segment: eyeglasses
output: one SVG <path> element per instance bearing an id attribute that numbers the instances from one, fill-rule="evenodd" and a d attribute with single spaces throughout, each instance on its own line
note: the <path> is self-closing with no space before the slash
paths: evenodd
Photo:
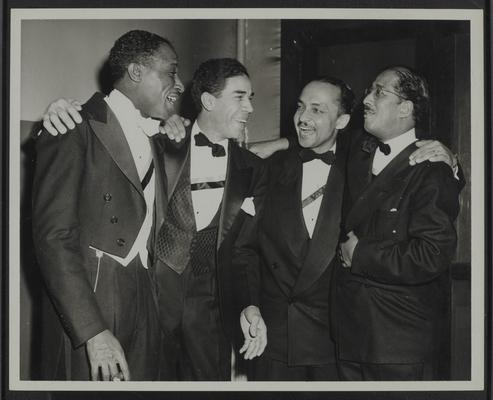
<path id="1" fill-rule="evenodd" d="M 383 97 L 385 92 L 392 94 L 404 100 L 408 100 L 408 99 L 401 95 L 393 91 L 382 88 L 384 87 L 378 86 L 374 86 L 376 87 L 371 87 L 366 89 L 364 95 L 366 97 L 371 94 L 373 93 L 376 99 L 382 98 Z"/>

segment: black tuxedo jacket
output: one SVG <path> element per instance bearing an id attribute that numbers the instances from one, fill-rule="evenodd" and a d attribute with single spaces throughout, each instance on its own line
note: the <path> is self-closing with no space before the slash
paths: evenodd
<path id="1" fill-rule="evenodd" d="M 33 194 L 33 231 L 36 254 L 48 292 L 57 312 L 60 321 L 74 348 L 84 344 L 87 340 L 105 329 L 112 329 L 107 324 L 114 312 L 113 303 L 98 301 L 93 291 L 98 262 L 94 248 L 123 258 L 128 254 L 138 234 L 145 216 L 146 206 L 142 188 L 131 152 L 119 123 L 100 93 L 96 93 L 82 108 L 83 122 L 75 126 L 75 132 L 54 137 L 44 131 L 37 141 L 37 155 Z M 150 141 L 155 163 L 156 197 L 156 215 L 163 215 L 162 201 L 165 185 L 163 170 L 163 148 L 160 137 L 155 137 Z M 103 293 L 107 290 L 102 282 L 97 291 Z"/>
<path id="2" fill-rule="evenodd" d="M 346 152 L 343 140 L 338 140 L 336 161 L 331 167 L 312 239 L 308 235 L 303 218 L 301 202 L 302 162 L 298 154 L 299 148 L 278 153 L 269 159 L 268 187 L 255 218 L 247 219 L 234 252 L 235 270 L 238 274 L 237 284 L 242 306 L 258 305 L 267 326 L 268 343 L 264 355 L 294 365 L 314 365 L 335 362 L 335 347 L 330 337 L 329 320 L 329 291 L 332 272 L 332 263 L 339 239 L 344 180 L 345 156 Z"/>
<path id="3" fill-rule="evenodd" d="M 358 362 L 381 363 L 414 363 L 421 362 L 431 355 L 439 310 L 445 300 L 447 273 L 456 245 L 456 234 L 454 222 L 459 210 L 458 194 L 460 185 L 454 178 L 451 170 L 446 164 L 425 162 L 415 166 L 409 166 L 408 157 L 417 147 L 413 144 L 407 147 L 381 171 L 377 177 L 371 179 L 371 166 L 374 153 L 363 151 L 361 147 L 366 134 L 361 133 L 354 138 L 347 168 L 347 184 L 344 201 L 345 210 L 344 223 L 345 232 L 354 231 L 359 240 L 354 252 L 350 270 L 340 266 L 336 267 L 335 279 L 333 323 L 340 358 Z"/>
<path id="4" fill-rule="evenodd" d="M 222 324 L 226 334 L 231 337 L 233 329 L 238 329 L 239 323 L 239 313 L 233 288 L 231 263 L 232 257 L 232 248 L 246 214 L 241 208 L 245 197 L 257 197 L 260 190 L 260 178 L 263 174 L 263 160 L 247 150 L 239 147 L 234 141 L 230 140 L 228 144 L 228 159 L 225 185 L 221 205 L 217 245 L 217 254 L 216 258 L 220 308 L 222 319 Z M 186 142 L 177 146 L 170 143 L 166 145 L 164 164 L 167 180 L 167 194 L 164 204 L 165 210 L 186 164 L 190 162 L 191 126 L 188 130 Z M 157 222 L 159 226 L 164 222 L 165 214 Z"/>

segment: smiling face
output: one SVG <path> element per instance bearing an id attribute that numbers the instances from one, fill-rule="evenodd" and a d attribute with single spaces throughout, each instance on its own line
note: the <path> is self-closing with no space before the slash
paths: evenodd
<path id="1" fill-rule="evenodd" d="M 400 126 L 401 118 L 401 105 L 405 99 L 401 98 L 396 89 L 396 85 L 398 77 L 394 70 L 386 70 L 377 76 L 363 102 L 364 106 L 364 126 L 366 131 L 378 138 L 382 140 L 389 139 L 396 136 L 396 128 Z"/>
<path id="2" fill-rule="evenodd" d="M 298 105 L 294 117 L 294 122 L 297 133 L 299 143 L 302 147 L 311 149 L 315 152 L 320 154 L 326 152 L 332 148 L 335 143 L 337 135 L 337 131 L 344 128 L 349 121 L 349 114 L 340 114 L 340 101 L 341 91 L 339 87 L 326 82 L 312 81 L 302 91 L 298 101 Z"/>
<path id="3" fill-rule="evenodd" d="M 250 79 L 244 75 L 237 76 L 226 78 L 224 88 L 218 96 L 207 94 L 213 103 L 210 109 L 210 115 L 214 125 L 214 129 L 222 139 L 238 139 L 243 134 L 249 117 L 253 110 L 251 102 L 253 95 Z"/>
<path id="4" fill-rule="evenodd" d="M 165 120 L 170 116 L 175 113 L 174 104 L 184 89 L 183 85 L 178 75 L 178 63 L 176 54 L 170 46 L 163 44 L 159 48 L 154 55 L 151 62 L 147 65 L 141 65 L 141 78 L 139 84 L 139 97 L 137 107 L 145 117 L 151 117 Z"/>

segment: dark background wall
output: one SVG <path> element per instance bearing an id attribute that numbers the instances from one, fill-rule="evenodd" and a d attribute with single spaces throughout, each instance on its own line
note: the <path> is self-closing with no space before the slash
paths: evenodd
<path id="1" fill-rule="evenodd" d="M 329 75 L 341 78 L 350 85 L 361 102 L 365 90 L 383 68 L 393 65 L 405 65 L 420 71 L 428 80 L 432 100 L 429 120 L 418 130 L 422 137 L 428 136 L 440 140 L 458 154 L 467 182 L 461 194 L 461 211 L 457 220 L 458 245 L 451 271 L 450 300 L 450 319 L 444 322 L 443 351 L 441 370 L 445 379 L 468 379 L 470 375 L 470 285 L 471 251 L 471 188 L 470 184 L 471 168 L 471 133 L 470 119 L 471 115 L 470 46 L 469 21 L 422 21 L 352 20 L 298 21 L 282 20 L 282 64 L 281 131 L 283 135 L 294 135 L 292 117 L 298 94 L 305 83 L 320 75 Z M 351 118 L 350 129 L 359 129 L 363 124 L 361 103 Z"/>

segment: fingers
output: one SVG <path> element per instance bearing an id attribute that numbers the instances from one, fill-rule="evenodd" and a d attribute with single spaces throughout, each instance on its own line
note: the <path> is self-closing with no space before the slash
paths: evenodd
<path id="1" fill-rule="evenodd" d="M 186 127 L 190 126 L 191 122 L 190 120 L 183 117 L 181 117 L 183 123 L 185 127 Z"/>
<path id="2" fill-rule="evenodd" d="M 94 381 L 98 381 L 99 379 L 99 367 L 101 367 L 97 364 L 93 364 L 92 362 L 90 362 L 91 372 L 91 380 Z"/>
<path id="3" fill-rule="evenodd" d="M 160 126 L 160 132 L 166 134 L 170 140 L 175 140 L 173 141 L 180 142 L 186 135 L 186 131 L 185 127 L 190 125 L 190 121 L 176 114 L 174 114 L 166 120 L 164 126 Z"/>
<path id="4" fill-rule="evenodd" d="M 257 339 L 252 339 L 250 343 L 246 352 L 244 356 L 244 359 L 249 360 L 253 359 L 256 355 L 258 350 L 259 344 L 259 340 Z"/>
<path id="5" fill-rule="evenodd" d="M 260 356 L 264 351 L 267 345 L 267 328 L 263 320 L 262 318 L 259 324 L 257 329 L 259 344 L 256 356 Z"/>
<path id="6" fill-rule="evenodd" d="M 109 330 L 104 330 L 87 341 L 86 348 L 91 370 L 91 380 L 99 380 L 101 375 L 101 379 L 105 381 L 114 380 L 130 380 L 130 375 L 129 370 L 122 347 L 118 341 Z"/>
<path id="7" fill-rule="evenodd" d="M 453 153 L 445 146 L 441 142 L 434 140 L 422 140 L 415 143 L 418 148 L 410 155 L 409 160 L 409 165 L 415 165 L 421 163 L 425 161 L 436 162 L 443 162 L 447 163 L 451 167 L 453 167 L 455 159 Z"/>
<path id="8" fill-rule="evenodd" d="M 70 100 L 70 103 L 66 110 L 70 115 L 72 120 L 79 124 L 80 123 L 82 122 L 82 118 L 79 112 L 82 108 L 79 102 L 75 100 Z"/>
<path id="9" fill-rule="evenodd" d="M 255 338 L 257 335 L 257 326 L 259 322 L 259 316 L 253 316 L 252 320 L 250 324 L 249 332 L 252 337 Z"/>
<path id="10" fill-rule="evenodd" d="M 109 363 L 105 363 L 101 365 L 101 372 L 102 380 L 105 381 L 110 381 L 111 375 L 111 369 L 112 369 Z M 116 368 L 116 365 L 115 366 Z"/>
<path id="11" fill-rule="evenodd" d="M 57 116 L 68 129 L 73 129 L 75 128 L 75 124 L 72 118 L 70 117 L 68 112 L 64 109 L 57 109 Z M 72 108 L 73 112 L 77 112 L 76 110 Z"/>
<path id="12" fill-rule="evenodd" d="M 436 142 L 435 140 L 420 140 L 416 142 L 415 143 L 418 148 L 420 148 Z"/>
<path id="13" fill-rule="evenodd" d="M 123 356 L 123 352 L 121 355 L 117 360 L 120 367 L 120 369 L 123 375 L 123 379 L 126 381 L 130 381 L 131 379 L 129 368 L 124 355 Z"/>
<path id="14" fill-rule="evenodd" d="M 61 122 L 57 114 L 53 113 L 48 113 L 43 116 L 43 125 L 46 130 L 52 135 L 55 136 L 59 134 L 63 134 L 67 132 L 66 128 Z"/>

